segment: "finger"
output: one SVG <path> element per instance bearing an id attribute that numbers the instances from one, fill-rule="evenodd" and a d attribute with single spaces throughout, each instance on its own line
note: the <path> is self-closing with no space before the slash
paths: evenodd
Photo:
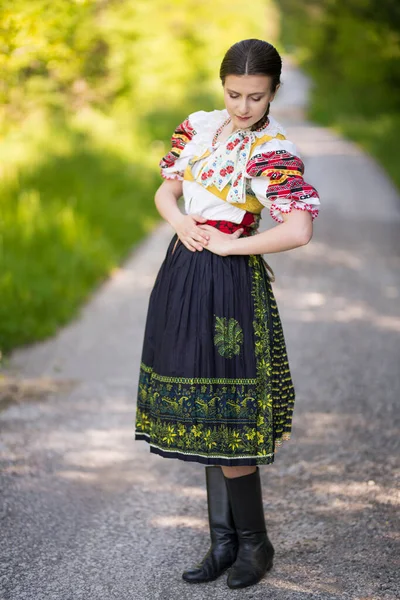
<path id="1" fill-rule="evenodd" d="M 201 234 L 196 234 L 192 236 L 192 239 L 196 241 L 200 242 L 203 244 L 207 244 L 208 242 L 209 237 L 207 236 L 206 238 L 205 234 L 203 237 Z"/>
<path id="2" fill-rule="evenodd" d="M 243 233 L 244 229 L 242 228 L 237 230 L 231 234 L 230 235 L 232 238 L 236 238 L 241 237 L 239 236 Z"/>
<path id="3" fill-rule="evenodd" d="M 194 240 L 190 240 L 192 241 L 190 242 L 195 249 L 200 251 L 203 250 L 203 245 L 200 244 Z"/>
<path id="4" fill-rule="evenodd" d="M 199 231 L 194 231 L 189 235 L 195 240 L 202 241 L 207 240 L 211 237 L 206 233 L 203 233 Z"/>
<path id="5" fill-rule="evenodd" d="M 186 248 L 192 252 L 194 252 L 197 250 L 191 246 L 188 242 L 184 241 L 183 242 Z"/>
<path id="6" fill-rule="evenodd" d="M 206 224 L 204 225 L 198 225 L 198 229 L 201 229 L 205 231 L 211 231 L 215 230 L 215 227 Z"/>
<path id="7" fill-rule="evenodd" d="M 199 244 L 195 239 L 191 238 L 190 237 L 187 241 L 190 246 L 194 251 L 199 250 L 199 251 L 203 250 L 203 245 Z"/>

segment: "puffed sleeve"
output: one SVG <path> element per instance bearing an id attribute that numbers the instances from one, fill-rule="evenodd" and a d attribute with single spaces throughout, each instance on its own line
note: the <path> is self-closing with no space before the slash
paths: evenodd
<path id="1" fill-rule="evenodd" d="M 304 180 L 304 163 L 298 155 L 295 145 L 286 140 L 262 146 L 261 151 L 251 157 L 247 164 L 246 171 L 246 176 L 251 178 L 251 188 L 261 203 L 268 207 L 272 218 L 279 223 L 283 223 L 282 213 L 290 213 L 294 208 L 309 211 L 313 220 L 318 216 L 320 201 L 317 190 Z"/>
<path id="2" fill-rule="evenodd" d="M 183 180 L 184 171 L 188 163 L 189 157 L 184 151 L 187 145 L 196 133 L 191 123 L 190 116 L 176 127 L 171 137 L 171 148 L 167 154 L 161 159 L 159 164 L 162 177 L 166 179 L 174 179 Z"/>

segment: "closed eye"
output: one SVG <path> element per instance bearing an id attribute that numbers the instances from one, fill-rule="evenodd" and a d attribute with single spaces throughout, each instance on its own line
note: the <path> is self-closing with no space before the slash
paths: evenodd
<path id="1" fill-rule="evenodd" d="M 261 99 L 261 97 L 257 97 L 259 98 L 250 98 L 256 102 L 259 102 Z M 235 96 L 231 94 L 229 94 L 229 97 L 233 99 L 236 99 L 240 96 Z"/>

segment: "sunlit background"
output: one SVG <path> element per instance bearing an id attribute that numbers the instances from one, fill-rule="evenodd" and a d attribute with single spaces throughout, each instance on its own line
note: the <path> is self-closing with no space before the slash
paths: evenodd
<path id="1" fill-rule="evenodd" d="M 225 51 L 236 41 L 251 37 L 269 40 L 299 64 L 313 78 L 309 119 L 332 127 L 365 147 L 400 186 L 398 138 L 400 133 L 400 6 L 397 0 L 303 0 L 251 0 L 169 0 L 3 0 L 0 9 L 0 124 L 2 140 L 0 152 L 0 349 L 4 353 L 19 345 L 46 337 L 71 318 L 96 284 L 112 272 L 132 247 L 160 221 L 152 199 L 159 182 L 158 161 L 168 147 L 170 132 L 193 110 L 223 108 L 219 66 Z"/>

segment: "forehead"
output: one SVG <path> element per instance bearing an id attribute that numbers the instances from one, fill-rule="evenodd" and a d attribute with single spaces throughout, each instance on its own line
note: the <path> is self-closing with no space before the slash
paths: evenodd
<path id="1" fill-rule="evenodd" d="M 226 75 L 224 88 L 246 95 L 269 92 L 271 88 L 271 77 L 266 75 Z"/>

